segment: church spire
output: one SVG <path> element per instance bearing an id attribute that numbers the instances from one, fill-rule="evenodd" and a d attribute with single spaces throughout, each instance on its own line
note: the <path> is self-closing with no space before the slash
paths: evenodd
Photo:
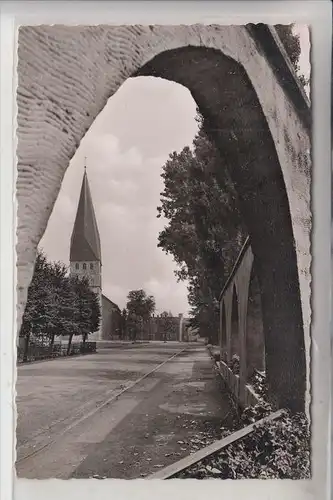
<path id="1" fill-rule="evenodd" d="M 96 219 L 86 170 L 86 159 L 85 157 L 84 168 L 84 172 L 79 201 L 76 217 L 71 239 L 70 256 L 70 262 L 91 261 L 97 261 L 101 262 L 101 257 L 100 238 Z"/>

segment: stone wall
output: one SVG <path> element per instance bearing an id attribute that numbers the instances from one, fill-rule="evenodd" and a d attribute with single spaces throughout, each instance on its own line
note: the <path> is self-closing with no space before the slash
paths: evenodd
<path id="1" fill-rule="evenodd" d="M 102 331 L 101 340 L 109 340 L 118 339 L 121 334 L 121 313 L 118 307 L 103 295 L 102 296 Z"/>
<path id="2" fill-rule="evenodd" d="M 260 402 L 260 398 L 256 395 L 251 386 L 247 384 L 241 389 L 240 379 L 239 375 L 233 373 L 231 369 L 227 365 L 225 362 L 221 361 L 218 363 L 220 374 L 227 389 L 232 394 L 233 398 L 240 408 L 245 408 L 250 406 L 254 406 Z"/>

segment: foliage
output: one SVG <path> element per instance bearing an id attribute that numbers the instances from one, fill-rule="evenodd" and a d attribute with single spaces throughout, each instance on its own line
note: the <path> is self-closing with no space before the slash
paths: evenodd
<path id="1" fill-rule="evenodd" d="M 159 319 L 159 323 L 162 333 L 164 341 L 165 340 L 167 340 L 168 336 L 172 338 L 177 329 L 178 325 L 178 323 L 173 316 L 171 312 L 163 311 L 160 315 Z"/>
<path id="2" fill-rule="evenodd" d="M 73 335 L 82 335 L 83 341 L 85 342 L 89 334 L 98 330 L 100 323 L 100 307 L 97 294 L 92 291 L 89 285 L 89 281 L 87 277 L 79 277 L 74 275 L 69 278 L 70 291 L 73 296 L 73 315 L 74 321 L 72 324 L 72 328 L 68 349 L 69 351 L 71 340 Z"/>
<path id="3" fill-rule="evenodd" d="M 267 417 L 273 410 L 271 405 L 266 401 L 262 400 L 261 402 L 253 406 L 249 406 L 242 411 L 240 415 L 240 421 L 242 424 L 242 426 L 247 425 L 254 423 L 263 418 Z"/>
<path id="4" fill-rule="evenodd" d="M 308 423 L 305 414 L 296 414 L 292 415 L 286 412 L 282 417 L 259 426 L 250 434 L 225 447 L 219 452 L 206 458 L 200 462 L 180 473 L 177 477 L 184 478 L 208 479 L 213 477 L 223 479 L 303 479 L 310 478 L 310 436 Z M 271 411 L 269 405 L 263 404 L 245 410 L 242 416 L 243 425 L 248 425 L 268 415 Z M 226 434 L 230 434 L 229 430 Z"/>
<path id="5" fill-rule="evenodd" d="M 254 431 L 243 438 L 239 439 L 223 448 L 218 452 L 205 458 L 201 461 L 179 473 L 176 477 L 184 479 L 188 478 L 203 479 L 215 478 L 224 479 L 305 479 L 310 478 L 310 430 L 307 418 L 304 413 L 292 414 L 286 410 L 281 416 L 274 420 L 255 427 Z M 254 406 L 249 406 L 238 414 L 238 418 L 234 418 L 227 427 L 220 427 L 221 435 L 214 438 L 221 439 L 251 424 L 255 424 L 262 419 L 272 414 L 273 408 L 264 398 Z M 265 377 L 258 372 L 253 378 L 253 384 L 262 387 L 262 397 L 265 391 Z"/>
<path id="6" fill-rule="evenodd" d="M 49 339 L 50 345 L 52 345 L 56 336 L 70 336 L 70 342 L 73 335 L 82 335 L 84 342 L 89 334 L 97 330 L 99 326 L 101 314 L 98 296 L 91 290 L 87 279 L 68 275 L 67 267 L 59 262 L 48 262 L 44 253 L 40 250 L 37 254 L 33 277 L 28 290 L 27 302 L 20 332 L 20 336 L 26 338 L 26 351 L 30 340 L 45 337 Z"/>
<path id="7" fill-rule="evenodd" d="M 148 296 L 144 290 L 140 289 L 141 290 L 133 290 L 128 293 L 126 307 L 128 315 L 132 313 L 144 319 L 149 319 L 155 310 L 155 300 L 153 296 Z"/>
<path id="8" fill-rule="evenodd" d="M 303 87 L 305 87 L 309 84 L 309 80 L 304 75 L 300 73 L 300 67 L 299 63 L 301 51 L 300 39 L 299 34 L 295 34 L 293 31 L 294 24 L 290 24 L 288 25 L 276 25 L 275 27 L 276 31 L 280 38 L 289 57 L 292 64 Z"/>
<path id="9" fill-rule="evenodd" d="M 186 147 L 179 153 L 173 152 L 163 168 L 162 175 L 164 182 L 164 190 L 161 194 L 161 204 L 158 208 L 158 217 L 164 217 L 169 222 L 159 235 L 159 246 L 168 254 L 172 255 L 179 268 L 176 272 L 177 278 L 188 282 L 189 302 L 192 307 L 191 327 L 199 327 L 201 335 L 211 338 L 217 336 L 219 311 L 218 297 L 247 233 L 242 221 L 238 205 L 236 192 L 228 174 L 225 160 L 219 153 L 217 149 L 208 139 L 203 127 L 202 119 L 198 115 L 199 131 L 193 142 L 193 149 Z"/>
<path id="10" fill-rule="evenodd" d="M 125 338 L 126 338 L 128 332 L 127 331 L 127 312 L 126 308 L 123 308 L 120 319 L 120 337 L 124 339 Z"/>
<path id="11" fill-rule="evenodd" d="M 234 374 L 239 374 L 240 372 L 240 359 L 238 355 L 234 354 L 229 364 L 229 367 Z"/>
<path id="12" fill-rule="evenodd" d="M 143 330 L 144 322 L 148 322 L 155 309 L 155 300 L 153 296 L 148 296 L 144 290 L 140 289 L 141 290 L 134 290 L 130 291 L 127 297 L 126 312 L 126 326 L 129 336 L 133 341 L 137 339 L 138 334 L 142 334 Z"/>
<path id="13" fill-rule="evenodd" d="M 292 63 L 296 70 L 300 69 L 298 65 L 301 52 L 300 42 L 299 35 L 293 33 L 294 24 L 284 25 L 278 24 L 280 25 L 275 25 L 275 29 L 280 38 L 289 57 Z"/>
<path id="14" fill-rule="evenodd" d="M 143 321 L 141 317 L 130 311 L 127 315 L 126 324 L 126 328 L 128 336 L 130 340 L 135 341 L 140 334 L 142 334 L 143 330 Z"/>
<path id="15" fill-rule="evenodd" d="M 266 379 L 265 374 L 256 370 L 255 370 L 250 378 L 249 383 L 253 388 L 256 394 L 261 398 L 262 398 L 266 399 L 268 392 L 268 387 Z"/>

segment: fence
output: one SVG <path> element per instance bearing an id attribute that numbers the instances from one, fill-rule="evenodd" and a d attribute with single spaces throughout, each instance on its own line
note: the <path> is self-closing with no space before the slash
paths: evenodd
<path id="1" fill-rule="evenodd" d="M 79 343 L 73 343 L 68 354 L 67 353 L 68 349 L 68 345 L 64 344 L 55 344 L 52 346 L 30 345 L 28 347 L 25 359 L 24 358 L 24 353 L 25 349 L 21 347 L 18 347 L 17 352 L 17 363 L 30 362 L 40 360 L 57 358 L 58 357 L 79 355 L 92 353 L 96 352 L 96 342 L 81 342 Z"/>

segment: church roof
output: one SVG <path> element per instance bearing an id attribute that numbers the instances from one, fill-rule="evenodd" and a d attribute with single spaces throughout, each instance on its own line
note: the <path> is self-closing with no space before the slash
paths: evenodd
<path id="1" fill-rule="evenodd" d="M 116 304 L 112 301 L 106 296 L 103 293 L 102 295 L 102 299 L 103 299 L 110 303 L 113 308 L 120 312 L 121 311 L 118 305 Z"/>
<path id="2" fill-rule="evenodd" d="M 70 261 L 101 261 L 101 250 L 99 233 L 90 190 L 86 170 L 84 173 L 77 212 L 71 239 L 70 256 Z"/>

